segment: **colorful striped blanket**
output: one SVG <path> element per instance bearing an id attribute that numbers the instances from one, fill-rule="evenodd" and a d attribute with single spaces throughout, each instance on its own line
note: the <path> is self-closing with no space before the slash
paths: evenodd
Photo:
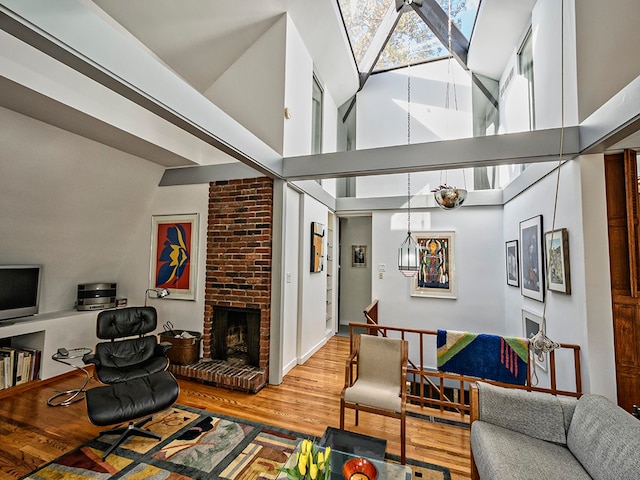
<path id="1" fill-rule="evenodd" d="M 527 361 L 529 353 L 529 343 L 527 339 L 515 337 L 507 337 L 485 334 L 479 334 L 447 330 L 437 330 L 437 362 L 438 370 L 450 373 L 454 373 L 507 383 L 525 385 L 527 375 Z"/>

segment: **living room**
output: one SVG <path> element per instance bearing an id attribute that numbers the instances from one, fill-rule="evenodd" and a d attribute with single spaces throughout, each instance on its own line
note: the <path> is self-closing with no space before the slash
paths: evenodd
<path id="1" fill-rule="evenodd" d="M 533 1 L 509 51 L 510 63 L 532 21 L 539 35 L 541 77 L 536 77 L 536 102 L 553 108 L 535 110 L 538 130 L 517 136 L 518 150 L 488 136 L 489 146 L 457 140 L 426 143 L 429 130 L 416 120 L 411 126 L 411 145 L 407 146 L 406 108 L 397 109 L 389 126 L 378 120 L 391 118 L 390 99 L 376 99 L 377 89 L 390 88 L 398 104 L 407 98 L 406 74 L 384 84 L 382 74 L 371 75 L 357 97 L 357 129 L 377 121 L 376 130 L 358 131 L 356 151 L 325 154 L 326 160 L 315 162 L 310 150 L 312 72 L 316 70 L 325 90 L 323 153 L 339 150 L 339 109 L 359 88 L 357 71 L 345 40 L 337 5 L 330 4 L 334 18 L 320 29 L 296 7 L 286 15 L 281 1 L 262 15 L 260 27 L 193 51 L 201 65 L 212 50 L 221 57 L 215 83 L 172 64 L 144 49 L 143 28 L 136 39 L 124 20 L 144 18 L 144 12 L 128 12 L 124 4 L 108 6 L 108 2 L 65 2 L 64 6 L 88 22 L 89 31 L 74 32 L 72 14 L 57 19 L 42 2 L 3 2 L 3 66 L 1 215 L 4 220 L 2 264 L 43 264 L 40 313 L 72 312 L 79 284 L 102 281 L 118 282 L 118 296 L 126 297 L 129 305 L 152 304 L 162 319 L 183 330 L 202 330 L 205 309 L 210 183 L 263 176 L 274 178 L 273 246 L 269 384 L 280 385 L 297 365 L 303 365 L 332 338 L 340 325 L 363 318 L 339 314 L 337 296 L 327 323 L 327 273 L 337 280 L 337 262 L 319 274 L 310 272 L 310 222 L 348 226 L 364 219 L 364 225 L 341 233 L 355 239 L 336 253 L 350 258 L 352 244 L 368 246 L 367 267 L 356 269 L 346 262 L 341 266 L 367 278 L 372 288 L 356 299 L 340 289 L 340 301 L 357 313 L 373 299 L 379 299 L 381 323 L 410 328 L 464 330 L 509 335 L 523 335 L 522 310 L 548 314 L 547 333 L 553 340 L 581 345 L 583 390 L 617 400 L 607 240 L 603 153 L 640 146 L 627 136 L 637 121 L 638 66 L 618 58 L 632 58 L 638 47 L 631 16 L 595 2 L 564 2 L 566 59 L 572 68 L 560 69 L 560 12 L 556 2 Z M 565 104 L 566 161 L 561 170 L 555 225 L 570 231 L 572 295 L 547 292 L 545 303 L 527 297 L 505 282 L 504 242 L 519 238 L 519 223 L 541 214 L 544 232 L 552 229 L 562 91 Z M 149 287 L 152 217 L 198 213 L 196 288 L 193 300 L 144 298 Z M 456 231 L 457 298 L 422 298 L 411 295 L 411 283 L 396 271 L 397 249 L 407 232 L 406 174 L 412 171 L 411 226 L 412 231 Z M 458 168 L 467 167 L 466 183 L 473 185 L 471 168 L 506 163 L 532 163 L 521 176 L 501 190 L 470 191 L 467 204 L 452 213 L 437 208 L 429 192 L 445 170 L 459 187 L 464 181 Z M 331 179 L 359 175 L 357 191 L 363 192 L 374 178 L 361 153 L 384 175 L 392 193 L 378 198 L 350 198 L 332 194 L 341 182 Z M 96 345 L 87 322 L 79 328 L 69 323 L 49 341 L 69 347 Z M 158 27 L 148 26 L 150 35 L 180 16 L 171 8 L 162 13 L 148 5 L 139 9 L 156 10 Z M 412 66 L 413 113 L 420 114 L 420 66 Z M 136 77 L 139 72 L 126 72 L 142 57 L 152 75 Z M 64 57 L 60 46 L 83 52 L 83 61 Z M 337 31 L 343 49 L 321 48 Z M 495 74 L 498 90 L 507 83 L 509 67 Z M 503 104 L 502 121 L 522 105 L 515 102 Z M 51 46 L 26 23 L 58 39 Z M 465 80 L 456 77 L 463 107 L 472 102 L 462 95 Z M 338 78 L 333 70 L 346 64 L 350 75 Z M 611 36 L 595 35 L 593 25 L 616 34 Z M 185 20 L 197 18 L 197 12 L 184 11 Z M 223 15 L 211 30 L 223 29 Z M 338 228 L 333 229 L 334 247 L 338 245 Z M 381 146 L 382 133 L 393 138 Z M 620 9 L 638 9 L 627 1 Z M 563 71 L 566 88 L 558 88 Z M 324 178 L 322 188 L 313 179 Z"/>

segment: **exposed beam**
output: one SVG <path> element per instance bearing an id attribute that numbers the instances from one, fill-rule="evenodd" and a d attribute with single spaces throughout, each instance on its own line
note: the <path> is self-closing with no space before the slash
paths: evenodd
<path id="1" fill-rule="evenodd" d="M 449 19 L 447 14 L 435 0 L 423 0 L 421 6 L 415 2 L 411 3 L 411 7 L 433 32 L 443 45 L 448 48 L 449 42 L 448 25 Z M 451 25 L 451 53 L 461 65 L 468 71 L 467 58 L 469 46 L 469 42 L 453 22 Z"/>
<path id="2" fill-rule="evenodd" d="M 544 162 L 556 160 L 559 154 L 561 131 L 560 127 L 553 129 L 433 142 L 418 144 L 284 158 L 283 175 L 290 180 L 343 177 L 454 169 L 481 166 Z M 579 127 L 564 127 L 564 155 L 567 159 L 572 158 L 579 154 Z"/>
<path id="3" fill-rule="evenodd" d="M 184 185 L 208 183 L 215 181 L 239 179 L 240 178 L 256 178 L 264 175 L 263 174 L 240 162 L 235 162 L 226 164 L 195 166 L 166 169 L 159 183 L 159 186 Z"/>
<path id="4" fill-rule="evenodd" d="M 495 108 L 498 109 L 499 107 L 499 102 L 492 94 L 479 77 L 475 73 L 471 73 L 471 77 L 473 82 Z"/>
<path id="5" fill-rule="evenodd" d="M 358 64 L 359 78 L 359 90 L 361 90 L 372 72 L 380 56 L 386 45 L 398 22 L 402 12 L 397 12 L 393 4 L 390 4 L 385 15 L 375 33 L 367 50 Z"/>
<path id="6" fill-rule="evenodd" d="M 640 130 L 640 77 L 639 75 L 594 112 L 581 123 L 581 149 L 584 154 L 597 153 L 602 153 L 630 135 Z"/>

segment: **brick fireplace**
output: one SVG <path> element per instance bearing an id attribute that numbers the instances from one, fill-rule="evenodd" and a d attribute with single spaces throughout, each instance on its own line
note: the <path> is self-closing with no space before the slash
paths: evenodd
<path id="1" fill-rule="evenodd" d="M 211 182 L 209 193 L 209 208 L 207 238 L 204 321 L 203 330 L 203 359 L 194 364 L 182 366 L 172 365 L 171 370 L 177 375 L 221 386 L 253 392 L 260 390 L 268 382 L 270 336 L 273 181 L 267 178 L 251 179 Z M 236 348 L 232 358 L 222 358 L 228 356 L 226 350 L 234 348 L 221 345 L 229 340 Z"/>

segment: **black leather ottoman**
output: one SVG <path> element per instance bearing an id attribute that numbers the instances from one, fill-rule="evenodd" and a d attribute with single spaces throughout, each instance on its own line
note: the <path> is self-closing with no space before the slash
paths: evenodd
<path id="1" fill-rule="evenodd" d="M 86 398 L 88 417 L 93 424 L 101 426 L 130 422 L 127 427 L 113 429 L 101 432 L 101 435 L 108 434 L 117 434 L 121 436 L 104 453 L 103 460 L 119 445 L 130 436 L 137 435 L 152 438 L 159 440 L 160 436 L 140 427 L 150 420 L 150 416 L 134 424 L 133 420 L 148 416 L 168 408 L 174 404 L 179 394 L 179 386 L 172 374 L 166 371 L 161 371 L 150 375 L 118 383 L 97 387 L 87 390 Z"/>

